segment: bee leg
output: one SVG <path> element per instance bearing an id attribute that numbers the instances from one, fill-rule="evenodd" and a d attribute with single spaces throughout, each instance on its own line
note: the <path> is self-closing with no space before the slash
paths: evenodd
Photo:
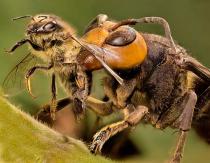
<path id="1" fill-rule="evenodd" d="M 42 107 L 42 109 L 40 109 L 40 110 L 35 116 L 35 118 L 39 120 L 44 123 L 46 123 L 50 126 L 52 126 L 52 125 L 54 121 L 52 120 L 51 113 L 51 103 L 49 104 L 47 104 Z M 68 98 L 65 98 L 61 99 L 56 102 L 57 106 L 56 104 L 56 111 L 62 110 L 64 108 L 68 105 L 72 103 L 72 100 L 71 99 L 67 97 Z"/>
<path id="2" fill-rule="evenodd" d="M 168 23 L 164 18 L 158 17 L 142 17 L 144 18 L 136 19 L 130 19 L 124 20 L 118 23 L 110 29 L 113 30 L 114 30 L 123 25 L 136 25 L 138 23 L 150 23 L 159 24 L 163 26 L 165 33 L 165 37 L 169 39 L 171 46 L 175 53 L 177 53 L 177 50 L 173 39 L 171 35 L 171 32 L 170 27 Z"/>
<path id="3" fill-rule="evenodd" d="M 52 119 L 55 120 L 55 116 L 57 103 L 56 96 L 57 96 L 56 93 L 56 84 L 55 75 L 53 72 L 52 77 L 51 90 L 52 94 L 51 105 L 50 110 L 50 114 Z"/>
<path id="4" fill-rule="evenodd" d="M 77 92 L 73 93 L 73 103 L 74 105 L 73 110 L 74 114 L 76 117 L 76 119 L 80 119 L 84 114 L 86 107 L 86 102 L 85 102 L 88 96 L 89 90 L 89 83 L 87 74 L 84 72 L 80 66 L 76 66 L 76 71 L 77 73 L 75 78 L 75 82 L 77 87 L 76 86 L 76 91 Z"/>
<path id="5" fill-rule="evenodd" d="M 33 49 L 38 50 L 44 50 L 42 48 L 37 45 L 33 43 L 32 42 L 31 40 L 27 39 L 23 39 L 21 40 L 14 45 L 10 50 L 6 51 L 6 52 L 10 53 L 14 52 L 17 48 L 25 44 L 25 43 L 29 43 L 33 48 Z"/>
<path id="6" fill-rule="evenodd" d="M 111 137 L 119 132 L 120 132 L 129 127 L 131 127 L 137 125 L 144 116 L 144 115 L 148 113 L 148 108 L 144 106 L 139 106 L 135 108 L 134 111 L 130 112 L 126 112 L 129 114 L 127 115 L 126 115 L 122 121 L 114 123 L 103 128 L 94 135 L 92 145 L 91 143 L 90 150 L 91 152 L 97 154 L 95 153 L 100 153 L 103 146 L 106 141 Z M 132 105 L 129 106 L 124 109 L 131 109 L 128 107 L 134 108 L 134 106 Z"/>
<path id="7" fill-rule="evenodd" d="M 102 116 L 110 115 L 113 111 L 112 107 L 113 105 L 113 103 L 111 102 L 104 102 L 94 98 L 90 96 L 88 96 L 86 102 L 87 107 L 96 113 L 97 115 Z M 47 104 L 42 107 L 42 108 L 37 114 L 35 117 L 35 118 L 41 120 L 45 118 L 41 118 L 43 117 L 47 117 L 51 114 L 50 113 L 51 104 Z M 69 97 L 68 97 L 57 101 L 56 110 L 57 111 L 61 110 L 65 107 L 73 102 Z"/>
<path id="8" fill-rule="evenodd" d="M 37 69 L 44 70 L 50 70 L 53 66 L 51 63 L 48 67 L 42 66 L 35 66 L 28 70 L 25 76 L 26 86 L 27 90 L 32 97 L 35 98 L 35 97 L 32 92 L 31 87 L 30 78 L 34 73 Z"/>
<path id="9" fill-rule="evenodd" d="M 174 126 L 178 126 L 179 130 L 180 128 L 178 140 L 174 154 L 171 160 L 170 159 L 170 163 L 179 163 L 181 160 L 183 153 L 184 147 L 186 140 L 189 129 L 190 130 L 192 122 L 194 110 L 197 100 L 197 96 L 194 91 L 189 91 L 188 94 L 188 99 L 185 103 L 184 109 L 182 113 L 179 117 L 174 124 Z M 181 105 L 180 107 L 182 107 Z"/>

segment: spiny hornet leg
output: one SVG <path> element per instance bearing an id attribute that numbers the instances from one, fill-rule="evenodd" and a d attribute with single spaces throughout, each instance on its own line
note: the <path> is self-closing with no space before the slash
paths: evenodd
<path id="1" fill-rule="evenodd" d="M 52 97 L 50 111 L 51 116 L 53 120 L 55 120 L 55 116 L 57 103 L 56 98 L 56 84 L 55 75 L 53 72 L 52 76 L 52 80 L 51 87 Z"/>
<path id="2" fill-rule="evenodd" d="M 188 94 L 188 100 L 186 101 L 184 109 L 182 113 L 178 119 L 175 123 L 175 127 L 177 124 L 180 130 L 180 134 L 178 138 L 178 143 L 177 141 L 176 149 L 172 158 L 170 161 L 170 163 L 180 163 L 182 156 L 188 132 L 190 130 L 192 122 L 193 115 L 195 107 L 197 100 L 197 96 L 194 91 L 189 91 Z"/>
<path id="3" fill-rule="evenodd" d="M 103 128 L 98 132 L 94 135 L 92 145 L 91 143 L 90 149 L 92 153 L 100 153 L 103 146 L 106 141 L 111 137 L 121 131 L 122 131 L 127 128 L 130 127 L 137 125 L 144 116 L 144 115 L 148 113 L 148 108 L 144 106 L 137 106 L 133 112 L 128 112 L 129 114 L 123 118 L 125 119 L 119 122 L 114 123 Z M 132 108 L 135 106 L 131 105 Z M 129 105 L 127 108 L 127 110 L 129 106 L 130 107 Z"/>
<path id="4" fill-rule="evenodd" d="M 164 29 L 165 33 L 165 37 L 168 38 L 171 44 L 171 46 L 175 53 L 176 55 L 177 51 L 176 46 L 173 39 L 171 35 L 171 32 L 170 27 L 168 23 L 164 18 L 158 17 L 142 17 L 144 18 L 136 19 L 130 19 L 124 20 L 118 23 L 110 29 L 113 30 L 114 30 L 123 25 L 136 25 L 138 23 L 153 23 L 162 25 Z"/>
<path id="5" fill-rule="evenodd" d="M 31 87 L 30 80 L 31 74 L 32 76 L 36 69 L 37 71 L 37 69 L 44 70 L 48 70 L 52 68 L 53 66 L 51 63 L 48 67 L 42 66 L 35 66 L 28 70 L 25 76 L 26 86 L 27 89 L 30 95 L 34 98 L 35 98 L 35 97 L 32 92 L 31 89 Z"/>

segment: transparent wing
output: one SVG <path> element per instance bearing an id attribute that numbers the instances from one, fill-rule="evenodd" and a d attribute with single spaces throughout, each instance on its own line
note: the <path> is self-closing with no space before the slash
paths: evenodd
<path id="1" fill-rule="evenodd" d="M 26 73 L 29 69 L 37 64 L 37 58 L 33 55 L 30 53 L 29 53 L 21 59 L 11 70 L 7 75 L 4 80 L 2 85 L 4 93 L 6 93 L 7 96 L 14 96 L 20 93 L 26 89 L 24 81 L 24 77 Z"/>

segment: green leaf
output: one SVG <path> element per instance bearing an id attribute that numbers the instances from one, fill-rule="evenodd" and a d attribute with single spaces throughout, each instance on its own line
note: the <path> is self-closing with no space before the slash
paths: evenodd
<path id="1" fill-rule="evenodd" d="M 56 132 L 44 125 L 37 121 L 29 115 L 23 112 L 15 107 L 2 97 L 0 97 L 0 162 L 38 162 L 63 163 L 67 162 L 76 163 L 87 163 L 85 162 L 92 163 L 107 163 L 114 162 L 99 156 L 91 155 L 84 143 L 80 141 L 60 134 Z"/>

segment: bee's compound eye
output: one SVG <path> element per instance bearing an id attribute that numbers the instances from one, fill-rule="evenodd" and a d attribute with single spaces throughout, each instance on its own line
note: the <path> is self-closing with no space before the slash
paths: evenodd
<path id="1" fill-rule="evenodd" d="M 48 24 L 44 25 L 43 29 L 46 31 L 50 31 L 48 32 L 53 31 L 56 29 L 56 24 L 53 22 L 49 22 L 51 23 L 46 23 Z"/>

